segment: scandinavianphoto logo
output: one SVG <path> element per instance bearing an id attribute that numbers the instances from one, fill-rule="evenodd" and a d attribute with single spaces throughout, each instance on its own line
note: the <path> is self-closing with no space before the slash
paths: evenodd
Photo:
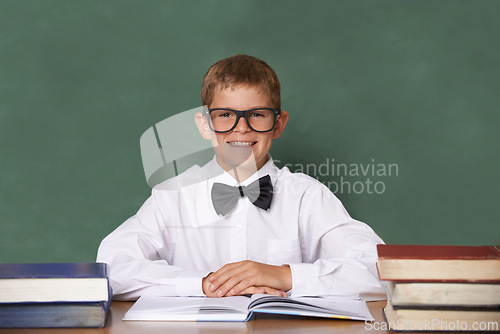
<path id="1" fill-rule="evenodd" d="M 386 181 L 390 177 L 395 177 L 399 176 L 399 165 L 395 163 L 380 162 L 373 158 L 367 162 L 351 163 L 337 161 L 333 158 L 326 158 L 323 162 L 317 163 L 287 163 L 283 164 L 280 160 L 274 160 L 277 166 L 282 167 L 287 167 L 291 172 L 300 173 L 304 173 L 320 181 L 334 193 L 347 194 L 372 194 L 379 195 L 385 193 L 387 189 Z"/>

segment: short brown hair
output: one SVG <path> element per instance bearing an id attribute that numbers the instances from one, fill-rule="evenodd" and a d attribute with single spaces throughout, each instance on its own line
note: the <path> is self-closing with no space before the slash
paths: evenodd
<path id="1" fill-rule="evenodd" d="M 280 89 L 280 84 L 277 76 L 273 69 L 266 63 L 258 58 L 246 55 L 236 55 L 217 62 L 210 67 L 203 80 L 201 92 L 201 98 L 203 105 L 209 106 L 212 102 L 215 90 L 233 89 L 239 86 L 247 86 L 254 87 L 258 89 L 269 97 L 273 108 L 281 108 Z"/>

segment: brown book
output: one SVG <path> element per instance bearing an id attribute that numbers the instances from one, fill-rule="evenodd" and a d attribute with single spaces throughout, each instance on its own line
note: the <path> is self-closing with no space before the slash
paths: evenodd
<path id="1" fill-rule="evenodd" d="M 396 309 L 389 301 L 387 305 L 383 310 L 386 321 L 387 329 L 397 331 L 409 331 L 414 332 L 425 331 L 439 331 L 458 332 L 465 331 L 469 332 L 473 331 L 492 332 L 498 332 L 500 329 L 500 311 L 482 310 L 474 311 L 457 309 L 453 310 L 427 309 Z"/>
<path id="2" fill-rule="evenodd" d="M 388 284 L 388 292 L 392 305 L 402 308 L 436 308 L 443 307 L 482 308 L 498 308 L 500 311 L 500 283 L 489 283 L 453 282 L 402 282 L 390 281 Z"/>
<path id="3" fill-rule="evenodd" d="M 439 281 L 462 282 L 500 282 L 500 248 L 493 246 L 454 246 L 432 245 L 377 245 L 379 259 L 377 265 L 380 280 L 405 281 Z"/>

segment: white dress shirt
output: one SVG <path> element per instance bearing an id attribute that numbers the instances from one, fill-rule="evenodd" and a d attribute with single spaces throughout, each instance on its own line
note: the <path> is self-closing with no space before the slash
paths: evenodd
<path id="1" fill-rule="evenodd" d="M 270 175 L 274 189 L 271 206 L 268 211 L 256 207 L 245 197 L 241 197 L 233 210 L 223 217 L 216 214 L 211 201 L 211 189 L 214 181 L 233 186 L 240 184 L 219 166 L 215 158 L 203 167 L 195 166 L 176 177 L 168 180 L 153 188 L 152 194 L 135 215 L 126 221 L 103 240 L 98 250 L 97 261 L 109 263 L 110 269 L 110 280 L 116 299 L 133 300 L 142 295 L 183 296 L 204 296 L 202 289 L 202 279 L 210 272 L 215 272 L 227 263 L 248 260 L 275 265 L 289 264 L 292 275 L 292 296 L 344 295 L 379 298 L 385 295 L 384 289 L 377 277 L 376 264 L 377 259 L 376 244 L 384 243 L 369 226 L 350 217 L 341 203 L 329 189 L 318 181 L 302 173 L 291 173 L 288 168 L 278 169 L 270 158 L 262 168 L 241 184 L 245 186 L 263 176 Z"/>

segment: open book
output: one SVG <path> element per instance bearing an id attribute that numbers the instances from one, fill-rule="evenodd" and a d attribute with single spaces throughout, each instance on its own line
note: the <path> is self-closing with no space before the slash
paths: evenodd
<path id="1" fill-rule="evenodd" d="M 248 321 L 253 313 L 267 313 L 332 318 L 373 321 L 374 320 L 365 302 L 361 300 L 349 299 L 337 297 L 283 297 L 258 294 L 250 296 L 238 296 L 218 298 L 198 297 L 169 297 L 141 296 L 125 315 L 123 320 L 128 321 Z"/>

